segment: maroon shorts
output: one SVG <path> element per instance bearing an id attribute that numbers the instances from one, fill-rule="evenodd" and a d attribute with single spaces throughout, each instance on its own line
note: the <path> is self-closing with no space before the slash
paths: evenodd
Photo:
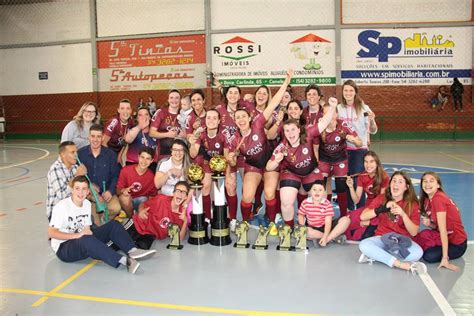
<path id="1" fill-rule="evenodd" d="M 297 189 L 302 185 L 305 191 L 309 192 L 313 183 L 319 180 L 319 181 L 323 180 L 323 176 L 319 169 L 317 168 L 309 174 L 304 176 L 297 175 L 287 170 L 280 173 L 280 179 L 279 177 L 280 184 L 280 188 L 285 187 L 293 187 Z"/>
<path id="2" fill-rule="evenodd" d="M 321 173 L 327 174 L 329 176 L 335 176 L 337 177 L 346 176 L 348 171 L 348 161 L 347 159 L 339 162 L 329 162 L 321 161 L 321 159 L 318 163 L 318 169 L 319 167 Z"/>

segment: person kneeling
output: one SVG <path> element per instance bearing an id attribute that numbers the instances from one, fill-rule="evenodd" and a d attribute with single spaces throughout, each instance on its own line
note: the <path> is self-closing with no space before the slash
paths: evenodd
<path id="1" fill-rule="evenodd" d="M 113 267 L 117 268 L 121 265 L 126 266 L 129 272 L 133 274 L 137 271 L 139 264 L 136 260 L 146 258 L 156 253 L 156 250 L 145 250 L 136 248 L 132 240 L 121 224 L 116 221 L 111 221 L 100 227 L 92 227 L 91 212 L 91 203 L 86 199 L 89 193 L 88 179 L 84 176 L 77 176 L 71 181 L 72 193 L 71 197 L 62 200 L 53 208 L 51 220 L 48 229 L 48 234 L 51 239 L 51 245 L 59 259 L 65 262 L 73 262 L 89 258 L 101 260 Z M 126 255 L 124 256 L 117 253 L 106 245 L 110 240 L 119 247 Z"/>
<path id="2" fill-rule="evenodd" d="M 319 245 L 324 248 L 329 242 L 333 240 L 341 244 L 345 242 L 345 237 L 344 233 L 349 224 L 349 219 L 345 216 L 340 218 L 336 226 L 336 220 L 333 221 L 334 211 L 332 204 L 326 198 L 326 191 L 322 181 L 316 181 L 312 186 L 310 192 L 311 199 L 307 199 L 303 201 L 298 211 L 298 221 L 299 225 L 305 225 L 305 220 L 306 220 L 308 227 L 307 239 L 314 240 L 319 239 Z"/>

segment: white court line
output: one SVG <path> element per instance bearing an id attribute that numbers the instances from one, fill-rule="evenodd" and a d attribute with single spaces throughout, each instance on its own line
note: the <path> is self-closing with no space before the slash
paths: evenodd
<path id="1" fill-rule="evenodd" d="M 15 164 L 2 167 L 0 167 L 0 170 L 2 170 L 19 166 L 35 162 L 45 158 L 49 156 L 50 154 L 51 153 L 47 150 L 40 148 L 35 147 L 19 146 L 7 145 L 3 145 L 6 147 L 17 148 L 26 149 L 30 149 L 37 150 L 45 152 L 46 153 L 42 156 L 38 158 L 31 160 Z"/>
<path id="2" fill-rule="evenodd" d="M 445 315 L 454 316 L 457 314 L 456 313 L 442 293 L 429 275 L 430 274 L 421 274 L 419 276 L 437 304 L 441 310 L 444 316 Z"/>
<path id="3" fill-rule="evenodd" d="M 427 165 L 416 164 L 398 163 L 387 162 L 383 162 L 384 167 L 389 164 L 394 165 L 407 166 L 411 166 L 416 167 L 416 166 L 420 167 L 431 168 L 441 169 L 448 170 L 453 170 L 458 171 L 464 173 L 472 173 L 472 171 L 464 170 L 463 169 L 451 168 L 435 166 Z M 424 172 L 425 171 L 420 171 L 420 173 Z"/>

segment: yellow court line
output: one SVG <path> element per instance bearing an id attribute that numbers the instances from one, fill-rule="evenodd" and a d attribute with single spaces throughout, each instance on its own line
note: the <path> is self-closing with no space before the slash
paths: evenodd
<path id="1" fill-rule="evenodd" d="M 474 166 L 474 163 L 463 159 L 457 157 L 453 155 L 442 152 L 438 152 L 445 155 L 449 157 L 460 161 Z"/>
<path id="2" fill-rule="evenodd" d="M 94 266 L 95 264 L 99 262 L 98 260 L 94 260 L 77 272 L 59 285 L 45 295 L 34 303 L 33 303 L 32 307 L 37 307 L 44 303 L 46 301 L 47 301 L 50 296 L 54 296 L 51 294 L 55 294 L 58 292 L 77 278 L 84 273 Z"/>
<path id="3" fill-rule="evenodd" d="M 195 306 L 170 304 L 142 301 L 120 299 L 71 294 L 31 290 L 10 288 L 0 288 L 0 292 L 9 293 L 35 295 L 44 295 L 50 297 L 96 302 L 114 304 L 133 306 L 148 307 L 195 312 L 210 313 L 215 313 L 237 315 L 266 316 L 272 315 L 279 316 L 315 316 L 318 314 L 308 314 L 284 312 L 269 312 L 261 311 L 243 310 L 208 307 Z"/>

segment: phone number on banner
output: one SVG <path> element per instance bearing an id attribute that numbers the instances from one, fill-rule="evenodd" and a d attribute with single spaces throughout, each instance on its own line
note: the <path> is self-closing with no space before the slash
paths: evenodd
<path id="1" fill-rule="evenodd" d="M 226 86 L 232 85 L 245 86 L 272 85 L 280 85 L 284 82 L 284 78 L 238 78 L 234 79 L 220 79 L 221 83 Z M 291 84 L 296 85 L 321 84 L 335 84 L 336 80 L 336 77 L 306 77 L 308 78 L 302 77 L 304 78 L 292 78 Z"/>

